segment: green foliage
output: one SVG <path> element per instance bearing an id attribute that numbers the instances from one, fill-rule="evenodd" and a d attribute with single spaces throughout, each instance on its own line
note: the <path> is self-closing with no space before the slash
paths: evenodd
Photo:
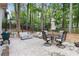
<path id="1" fill-rule="evenodd" d="M 2 24 L 2 28 L 4 29 L 8 29 L 8 24 L 6 19 L 3 19 Z"/>
<path id="2" fill-rule="evenodd" d="M 21 10 L 20 11 L 20 24 L 22 24 L 20 25 L 29 24 L 32 28 L 33 26 L 35 31 L 39 31 L 41 27 L 41 22 L 42 24 L 41 19 L 42 21 L 41 14 L 43 14 L 44 20 L 44 24 L 47 29 L 50 30 L 50 22 L 51 18 L 55 18 L 55 22 L 56 24 L 57 30 L 60 30 L 62 28 L 62 24 L 63 24 L 62 20 L 64 20 L 64 25 L 65 29 L 68 29 L 69 23 L 69 19 L 70 13 L 69 15 L 70 12 L 69 7 L 70 9 L 70 4 L 68 3 L 51 3 L 43 4 L 43 8 L 42 9 L 42 4 L 38 3 L 29 3 L 25 6 L 26 7 Z M 73 25 L 74 23 L 76 27 L 79 27 L 78 24 L 79 26 L 79 4 L 74 3 L 73 6 L 73 11 L 72 9 L 73 15 L 74 17 L 72 21 L 73 21 Z M 13 20 L 17 21 L 15 19 L 15 14 L 16 13 L 12 12 L 12 16 Z M 21 9 L 23 6 L 20 6 Z"/>
<path id="3" fill-rule="evenodd" d="M 21 11 L 20 16 L 20 22 L 22 25 L 26 24 L 27 17 L 25 16 L 27 16 L 25 12 L 23 11 Z"/>

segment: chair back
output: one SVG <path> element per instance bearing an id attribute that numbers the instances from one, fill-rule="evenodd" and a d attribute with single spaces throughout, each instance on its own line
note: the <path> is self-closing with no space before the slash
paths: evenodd
<path id="1" fill-rule="evenodd" d="M 67 32 L 65 30 L 63 33 L 64 42 L 65 41 L 67 36 Z"/>
<path id="2" fill-rule="evenodd" d="M 42 31 L 42 36 L 45 41 L 47 41 L 47 36 L 45 31 Z"/>
<path id="3" fill-rule="evenodd" d="M 60 38 L 62 42 L 66 40 L 67 32 L 66 31 L 62 31 L 60 34 Z"/>

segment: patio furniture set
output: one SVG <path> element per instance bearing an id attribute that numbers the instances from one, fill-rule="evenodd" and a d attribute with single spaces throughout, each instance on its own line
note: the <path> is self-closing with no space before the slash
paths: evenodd
<path id="1" fill-rule="evenodd" d="M 59 47 L 60 47 L 64 46 L 61 44 L 66 40 L 67 32 L 65 31 L 60 31 L 59 33 L 55 32 L 50 32 L 49 34 L 49 31 L 47 35 L 45 31 L 42 31 L 42 33 L 43 39 L 47 42 L 44 44 L 47 44 L 52 45 L 53 41 L 57 42 L 57 44 L 55 44 Z M 50 44 L 49 42 L 50 40 Z"/>

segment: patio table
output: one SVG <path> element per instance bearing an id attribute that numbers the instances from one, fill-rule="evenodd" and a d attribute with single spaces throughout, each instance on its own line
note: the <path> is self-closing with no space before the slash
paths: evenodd
<path id="1" fill-rule="evenodd" d="M 55 32 L 48 32 L 48 35 L 47 36 L 51 38 L 51 42 L 52 44 L 54 40 L 55 42 L 55 38 L 59 36 L 59 33 Z"/>

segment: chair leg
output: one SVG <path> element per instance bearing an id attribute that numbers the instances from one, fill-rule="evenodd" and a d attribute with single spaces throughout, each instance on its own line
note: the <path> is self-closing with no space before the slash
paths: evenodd
<path id="1" fill-rule="evenodd" d="M 49 44 L 49 43 L 48 39 L 45 43 L 45 44 Z"/>
<path id="2" fill-rule="evenodd" d="M 46 43 L 48 44 L 49 43 L 47 39 Z"/>
<path id="3" fill-rule="evenodd" d="M 62 46 L 62 42 L 59 42 L 59 45 Z"/>
<path id="4" fill-rule="evenodd" d="M 58 46 L 62 46 L 62 42 L 60 42 L 56 45 Z"/>
<path id="5" fill-rule="evenodd" d="M 51 37 L 51 45 L 53 43 L 54 39 L 54 37 Z"/>

